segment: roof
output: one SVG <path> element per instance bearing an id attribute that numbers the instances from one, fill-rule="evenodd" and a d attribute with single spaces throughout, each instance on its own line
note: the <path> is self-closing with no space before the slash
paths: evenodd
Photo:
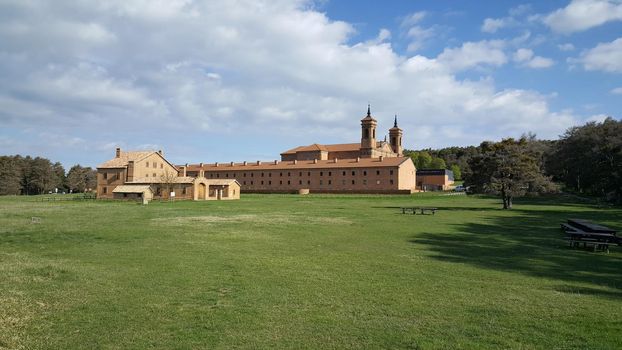
<path id="1" fill-rule="evenodd" d="M 294 154 L 298 152 L 318 151 L 335 152 L 356 151 L 360 151 L 360 143 L 333 144 L 326 145 L 316 144 L 318 143 L 307 146 L 301 146 L 288 150 L 280 154 Z"/>
<path id="2" fill-rule="evenodd" d="M 150 186 L 146 185 L 120 185 L 115 187 L 115 188 L 112 193 L 143 193 L 149 191 L 151 191 Z"/>
<path id="3" fill-rule="evenodd" d="M 357 162 L 357 159 L 339 159 L 336 163 L 335 160 L 299 161 L 281 161 L 263 162 L 260 164 L 248 162 L 246 166 L 242 163 L 235 163 L 232 165 L 229 163 L 203 164 L 202 169 L 199 164 L 189 164 L 186 171 L 197 171 L 201 169 L 207 171 L 245 171 L 260 170 L 315 169 L 354 168 L 371 167 L 396 167 L 407 161 L 411 161 L 410 157 L 386 157 L 381 160 L 378 158 L 360 158 Z"/>
<path id="4" fill-rule="evenodd" d="M 240 185 L 238 181 L 235 179 L 208 179 L 206 181 L 208 185 L 230 185 L 234 183 L 236 183 L 239 185 Z"/>
<path id="5" fill-rule="evenodd" d="M 453 172 L 451 170 L 443 169 L 422 169 L 416 171 L 416 175 L 418 176 L 445 175 L 449 175 L 453 176 Z"/>
<path id="6" fill-rule="evenodd" d="M 101 164 L 96 168 L 122 168 L 127 166 L 129 161 L 134 161 L 136 162 L 141 160 L 156 152 L 154 151 L 123 151 L 118 158 L 116 157 Z"/>
<path id="7" fill-rule="evenodd" d="M 141 184 L 150 183 L 162 183 L 166 182 L 160 177 L 143 177 L 141 178 L 137 178 L 133 179 L 133 181 L 127 183 Z M 186 176 L 187 177 L 174 177 L 174 183 L 193 183 L 195 179 L 194 177 L 190 177 Z"/>

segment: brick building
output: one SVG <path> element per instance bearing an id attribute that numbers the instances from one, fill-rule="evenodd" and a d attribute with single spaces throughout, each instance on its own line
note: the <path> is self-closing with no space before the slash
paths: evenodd
<path id="1" fill-rule="evenodd" d="M 281 159 L 269 162 L 215 163 L 203 163 L 178 166 L 180 177 L 203 177 L 207 179 L 237 179 L 243 192 L 284 193 L 296 192 L 304 188 L 316 193 L 412 193 L 416 186 L 416 169 L 411 159 L 403 156 L 402 137 L 404 132 L 398 127 L 396 116 L 393 127 L 389 130 L 389 142 L 376 140 L 377 121 L 372 117 L 369 105 L 367 114 L 361 121 L 361 143 L 334 144 L 328 145 L 315 144 L 297 147 L 281 153 Z"/>

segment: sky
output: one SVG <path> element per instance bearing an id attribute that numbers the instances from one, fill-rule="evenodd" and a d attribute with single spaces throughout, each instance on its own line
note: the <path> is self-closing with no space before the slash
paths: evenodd
<path id="1" fill-rule="evenodd" d="M 0 0 L 0 154 L 43 156 L 66 165 L 95 166 L 113 157 L 115 148 L 161 150 L 175 164 L 279 159 L 279 153 L 299 145 L 359 142 L 361 121 L 370 103 L 373 116 L 378 120 L 378 137 L 384 138 L 396 114 L 408 149 L 474 145 L 531 132 L 544 139 L 555 139 L 570 127 L 610 116 L 620 120 L 622 107 L 622 0 L 462 1 L 229 0 L 224 1 L 174 0 L 54 0 Z"/>

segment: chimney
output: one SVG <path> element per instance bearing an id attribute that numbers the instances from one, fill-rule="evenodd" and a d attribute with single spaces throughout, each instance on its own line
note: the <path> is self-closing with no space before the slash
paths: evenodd
<path id="1" fill-rule="evenodd" d="M 162 150 L 158 150 L 158 152 L 157 153 L 162 156 L 163 156 L 163 154 Z"/>
<path id="2" fill-rule="evenodd" d="M 256 163 L 257 165 L 261 165 L 261 161 L 258 160 Z"/>
<path id="3" fill-rule="evenodd" d="M 334 163 L 337 163 L 338 162 L 338 158 L 334 158 Z"/>
<path id="4" fill-rule="evenodd" d="M 274 160 L 274 165 L 278 165 L 278 160 Z"/>
<path id="5" fill-rule="evenodd" d="M 188 165 L 186 162 L 185 166 L 181 167 L 183 168 L 183 177 L 186 177 L 187 175 L 187 169 Z"/>
<path id="6" fill-rule="evenodd" d="M 357 163 L 360 162 L 360 157 L 357 157 L 356 160 Z"/>
<path id="7" fill-rule="evenodd" d="M 383 162 L 383 158 L 385 158 L 383 156 L 379 156 L 379 161 L 382 162 Z"/>
<path id="8" fill-rule="evenodd" d="M 203 162 L 199 163 L 199 166 L 202 170 L 203 166 L 203 163 L 201 163 Z"/>
<path id="9" fill-rule="evenodd" d="M 219 166 L 218 162 L 215 162 L 215 167 L 218 167 Z"/>
<path id="10" fill-rule="evenodd" d="M 116 150 L 116 158 L 120 158 L 121 152 L 121 148 L 117 147 Z"/>
<path id="11" fill-rule="evenodd" d="M 236 164 L 232 161 L 230 164 L 232 167 Z"/>
<path id="12" fill-rule="evenodd" d="M 243 164 L 245 167 L 247 165 L 247 161 L 244 161 Z"/>
<path id="13" fill-rule="evenodd" d="M 313 164 L 317 164 L 317 159 L 314 159 L 313 162 Z"/>
<path id="14" fill-rule="evenodd" d="M 297 165 L 297 160 L 296 159 L 294 160 L 293 161 L 294 166 L 296 163 Z"/>

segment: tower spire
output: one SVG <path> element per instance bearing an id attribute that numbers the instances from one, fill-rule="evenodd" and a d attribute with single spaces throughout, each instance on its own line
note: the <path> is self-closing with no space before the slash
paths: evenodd
<path id="1" fill-rule="evenodd" d="M 397 122 L 397 114 L 395 114 L 394 125 L 394 127 L 398 127 Z"/>
<path id="2" fill-rule="evenodd" d="M 371 115 L 370 108 L 370 104 L 368 104 L 367 116 L 370 117 Z"/>

